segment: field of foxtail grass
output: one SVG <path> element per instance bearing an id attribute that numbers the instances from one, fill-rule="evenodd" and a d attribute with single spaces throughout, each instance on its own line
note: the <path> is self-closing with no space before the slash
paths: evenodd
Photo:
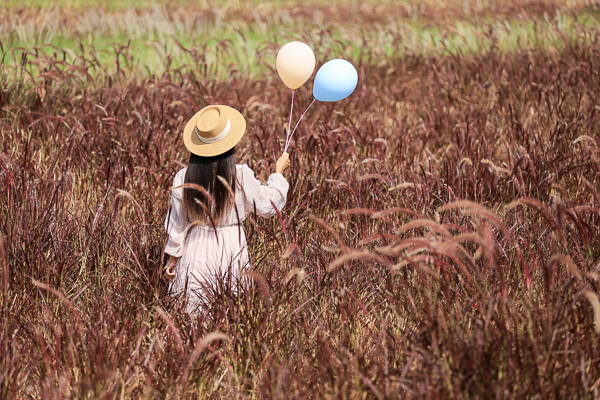
<path id="1" fill-rule="evenodd" d="M 529 41 L 503 51 L 493 28 L 484 47 L 468 53 L 436 43 L 426 52 L 415 46 L 390 55 L 373 44 L 373 30 L 358 28 L 379 22 L 360 20 L 351 40 L 299 28 L 293 34 L 311 44 L 320 62 L 343 55 L 359 70 L 359 85 L 351 98 L 335 104 L 315 103 L 301 124 L 291 145 L 290 193 L 281 219 L 248 218 L 245 224 L 256 285 L 237 294 L 225 288 L 211 296 L 209 312 L 190 317 L 167 292 L 161 270 L 166 239 L 163 224 L 174 174 L 188 162 L 180 134 L 187 119 L 203 106 L 219 102 L 239 109 L 248 121 L 248 132 L 236 151 L 237 163 L 247 163 L 263 181 L 274 169 L 274 160 L 281 154 L 291 97 L 270 65 L 279 44 L 263 41 L 254 53 L 261 72 L 249 79 L 237 66 L 207 62 L 207 49 L 215 55 L 232 43 L 178 45 L 189 61 L 157 71 L 138 69 L 135 47 L 117 43 L 103 54 L 114 62 L 104 64 L 91 46 L 75 48 L 3 46 L 0 87 L 0 398 L 251 398 L 380 398 L 600 398 L 600 301 L 600 178 L 598 109 L 600 98 L 600 29 L 577 20 L 578 13 L 596 14 L 595 4 L 584 2 L 570 9 L 575 21 L 567 31 L 552 23 Z M 527 18 L 536 23 L 563 10 L 561 2 L 517 5 L 502 1 L 486 14 L 486 2 L 464 2 L 473 8 L 482 3 L 481 15 L 507 24 L 529 7 Z M 426 13 L 435 2 L 408 3 L 397 18 L 415 18 L 405 10 L 417 9 L 434 24 L 466 15 Z M 296 117 L 312 100 L 310 84 L 296 92 Z M 320 10 L 296 4 L 294 11 L 312 15 Z M 256 15 L 239 13 L 253 27 Z M 544 37 L 559 44 L 544 48 Z"/>

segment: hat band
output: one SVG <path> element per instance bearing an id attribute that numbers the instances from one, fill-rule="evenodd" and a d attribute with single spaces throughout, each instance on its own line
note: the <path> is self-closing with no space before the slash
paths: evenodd
<path id="1" fill-rule="evenodd" d="M 206 138 L 200 135 L 198 131 L 197 126 L 194 127 L 194 132 L 195 132 L 198 139 L 207 144 L 211 144 L 219 141 L 223 139 L 229 132 L 231 128 L 231 122 L 228 115 L 227 120 L 228 118 L 227 123 L 224 129 L 218 136 L 211 138 Z"/>

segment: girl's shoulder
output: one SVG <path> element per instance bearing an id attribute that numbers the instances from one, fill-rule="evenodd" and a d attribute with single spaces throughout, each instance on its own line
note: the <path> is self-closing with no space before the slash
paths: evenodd
<path id="1" fill-rule="evenodd" d="M 187 169 L 187 167 L 182 168 L 184 169 L 179 170 L 176 174 L 174 178 L 173 185 L 173 187 L 179 186 L 183 184 L 185 180 L 185 176 Z"/>
<path id="2" fill-rule="evenodd" d="M 242 177 L 245 175 L 251 174 L 253 177 L 254 173 L 250 168 L 249 168 L 247 164 L 236 164 L 236 172 L 238 175 L 238 176 Z"/>
<path id="3" fill-rule="evenodd" d="M 238 187 L 242 187 L 250 182 L 254 179 L 254 171 L 246 164 L 236 164 L 236 180 Z"/>

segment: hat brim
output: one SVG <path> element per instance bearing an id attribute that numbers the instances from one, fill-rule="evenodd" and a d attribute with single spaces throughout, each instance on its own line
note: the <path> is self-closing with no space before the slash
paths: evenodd
<path id="1" fill-rule="evenodd" d="M 205 143 L 199 139 L 194 130 L 199 116 L 204 110 L 203 108 L 189 120 L 184 129 L 183 136 L 185 146 L 191 152 L 199 156 L 208 157 L 216 156 L 226 152 L 235 146 L 245 134 L 246 127 L 246 123 L 245 119 L 240 112 L 230 107 L 222 105 L 211 105 L 210 107 L 216 107 L 220 109 L 221 113 L 228 117 L 231 122 L 231 128 L 227 135 L 222 139 L 214 143 Z"/>

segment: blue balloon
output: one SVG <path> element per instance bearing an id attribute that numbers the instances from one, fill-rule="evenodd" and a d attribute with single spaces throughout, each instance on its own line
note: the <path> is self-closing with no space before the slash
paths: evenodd
<path id="1" fill-rule="evenodd" d="M 324 102 L 330 102 L 342 100 L 349 96 L 356 88 L 358 81 L 358 75 L 354 66 L 348 61 L 341 59 L 335 59 L 327 62 L 319 69 L 316 75 L 313 88 L 313 95 L 315 99 Z"/>

